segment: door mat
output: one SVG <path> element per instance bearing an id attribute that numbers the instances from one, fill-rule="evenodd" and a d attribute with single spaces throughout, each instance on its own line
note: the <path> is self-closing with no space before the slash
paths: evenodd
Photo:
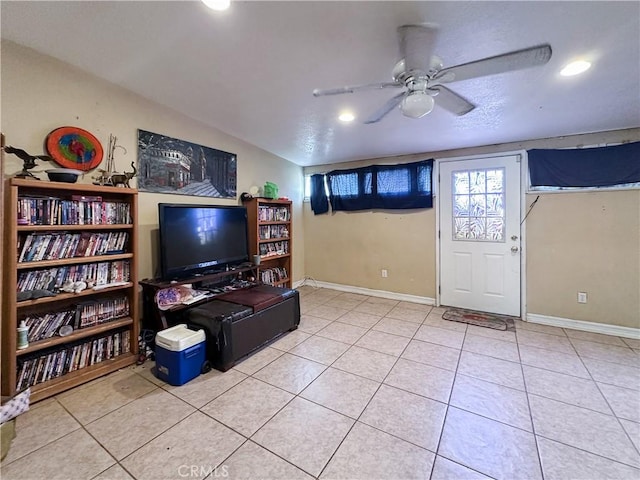
<path id="1" fill-rule="evenodd" d="M 505 331 L 516 331 L 516 329 L 514 321 L 516 317 L 469 310 L 457 308 L 448 308 L 442 316 L 444 320 L 452 321 L 470 324 L 482 327 Z"/>

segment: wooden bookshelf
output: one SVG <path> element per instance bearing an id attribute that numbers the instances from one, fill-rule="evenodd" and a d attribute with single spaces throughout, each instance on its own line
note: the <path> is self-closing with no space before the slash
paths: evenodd
<path id="1" fill-rule="evenodd" d="M 247 209 L 248 219 L 250 255 L 261 255 L 259 276 L 263 283 L 290 288 L 292 284 L 292 255 L 293 241 L 292 202 L 288 200 L 253 198 L 244 203 Z"/>
<path id="2" fill-rule="evenodd" d="M 52 363 L 49 375 L 36 376 L 37 383 L 31 384 L 31 400 L 36 401 L 49 397 L 134 363 L 137 359 L 139 330 L 137 260 L 138 229 L 137 224 L 137 189 L 11 178 L 4 182 L 2 316 L 2 395 L 14 395 L 17 389 L 18 373 L 22 361 L 37 359 L 95 341 L 95 348 L 100 347 L 100 354 L 80 368 L 67 372 L 63 365 L 55 375 Z M 113 298 L 127 299 L 129 315 L 84 328 L 77 328 L 68 336 L 56 336 L 31 342 L 26 349 L 17 350 L 17 326 L 25 316 L 73 310 L 82 302 L 103 300 Z M 25 238 L 32 233 L 79 233 L 84 232 L 126 232 L 128 236 L 124 253 L 24 262 L 17 262 Z M 49 218 L 46 224 L 26 225 L 18 221 L 20 200 L 24 198 L 71 201 L 74 195 L 101 197 L 101 201 L 128 205 L 131 222 L 95 220 L 88 224 L 78 224 L 65 218 L 70 224 L 60 224 L 60 218 Z M 20 275 L 32 274 L 36 277 L 41 270 L 53 268 L 79 268 L 85 265 L 107 263 L 111 283 L 104 284 L 75 293 L 62 293 L 56 283 L 55 296 L 17 301 Z M 128 262 L 128 278 L 112 274 L 113 264 L 108 262 Z M 107 338 L 128 338 L 128 344 L 121 340 L 121 350 L 107 348 Z M 54 217 L 56 212 L 52 209 L 50 217 Z M 98 339 L 106 339 L 99 343 Z"/>

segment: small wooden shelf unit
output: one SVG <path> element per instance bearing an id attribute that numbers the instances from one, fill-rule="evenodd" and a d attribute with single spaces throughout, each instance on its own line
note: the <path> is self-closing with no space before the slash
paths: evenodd
<path id="1" fill-rule="evenodd" d="M 123 344 L 117 356 L 115 348 L 109 354 L 107 339 L 95 346 L 103 346 L 92 364 L 65 373 L 61 364 L 54 375 L 54 365 L 50 365 L 51 378 L 31 385 L 31 401 L 38 401 L 134 363 L 137 359 L 139 330 L 138 311 L 137 247 L 138 241 L 137 218 L 137 193 L 135 189 L 11 178 L 6 181 L 4 192 L 5 198 L 3 245 L 2 340 L 2 395 L 14 395 L 17 391 L 19 366 L 24 359 L 38 357 L 38 352 L 42 352 L 42 357 L 76 345 L 87 343 L 108 336 L 113 340 L 128 337 L 128 345 Z M 98 289 L 89 288 L 77 293 L 59 293 L 55 296 L 17 301 L 18 279 L 21 274 L 40 269 L 107 262 L 129 261 L 129 277 L 126 282 Z M 19 198 L 32 198 L 72 200 L 72 196 L 101 197 L 102 202 L 114 202 L 128 205 L 131 222 L 118 224 L 18 225 Z M 39 315 L 77 309 L 79 303 L 125 297 L 129 307 L 129 316 L 102 321 L 96 325 L 76 329 L 66 337 L 57 335 L 30 343 L 26 349 L 17 350 L 17 328 L 21 320 L 28 315 Z M 125 253 L 24 262 L 18 262 L 19 251 L 28 235 L 33 233 L 74 234 L 83 232 L 99 233 L 126 232 L 128 236 L 125 247 Z M 58 355 L 51 358 L 61 362 L 65 358 Z"/>
<path id="2" fill-rule="evenodd" d="M 263 283 L 281 287 L 292 288 L 292 256 L 293 240 L 292 201 L 262 198 L 251 198 L 244 203 L 248 214 L 249 244 L 251 256 L 261 254 L 261 260 L 259 272 L 260 279 Z M 274 232 L 280 233 L 274 237 L 270 235 Z M 267 238 L 265 238 L 264 232 L 267 232 Z M 286 231 L 286 235 L 281 234 Z M 282 250 L 286 246 L 286 251 Z"/>

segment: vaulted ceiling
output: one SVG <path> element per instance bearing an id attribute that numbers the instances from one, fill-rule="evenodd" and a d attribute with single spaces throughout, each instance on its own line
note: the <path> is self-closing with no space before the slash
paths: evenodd
<path id="1" fill-rule="evenodd" d="M 199 2 L 112 1 L 88 2 L 15 2 L 1 1 L 1 36 L 73 65 L 291 161 L 304 166 L 517 141 L 640 126 L 640 2 L 328 2 L 234 2 L 227 12 L 213 12 Z M 362 122 L 397 92 L 386 89 L 315 98 L 312 89 L 391 81 L 391 72 L 399 57 L 397 26 L 426 22 L 439 26 L 434 51 L 447 67 L 547 42 L 554 50 L 550 61 L 542 66 L 452 83 L 447 86 L 477 106 L 468 115 L 456 116 L 438 106 L 421 119 L 406 118 L 397 108 L 378 123 L 366 125 Z M 567 62 L 580 58 L 592 61 L 592 68 L 582 75 L 562 78 L 558 73 Z M 353 111 L 357 119 L 348 125 L 336 118 L 345 108 Z"/>

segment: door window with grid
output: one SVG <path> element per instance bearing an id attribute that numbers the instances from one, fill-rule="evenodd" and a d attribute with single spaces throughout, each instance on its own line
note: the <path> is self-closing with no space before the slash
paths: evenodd
<path id="1" fill-rule="evenodd" d="M 504 168 L 467 170 L 453 172 L 452 178 L 453 230 L 453 240 L 505 242 L 505 211 L 504 207 L 505 193 Z"/>

